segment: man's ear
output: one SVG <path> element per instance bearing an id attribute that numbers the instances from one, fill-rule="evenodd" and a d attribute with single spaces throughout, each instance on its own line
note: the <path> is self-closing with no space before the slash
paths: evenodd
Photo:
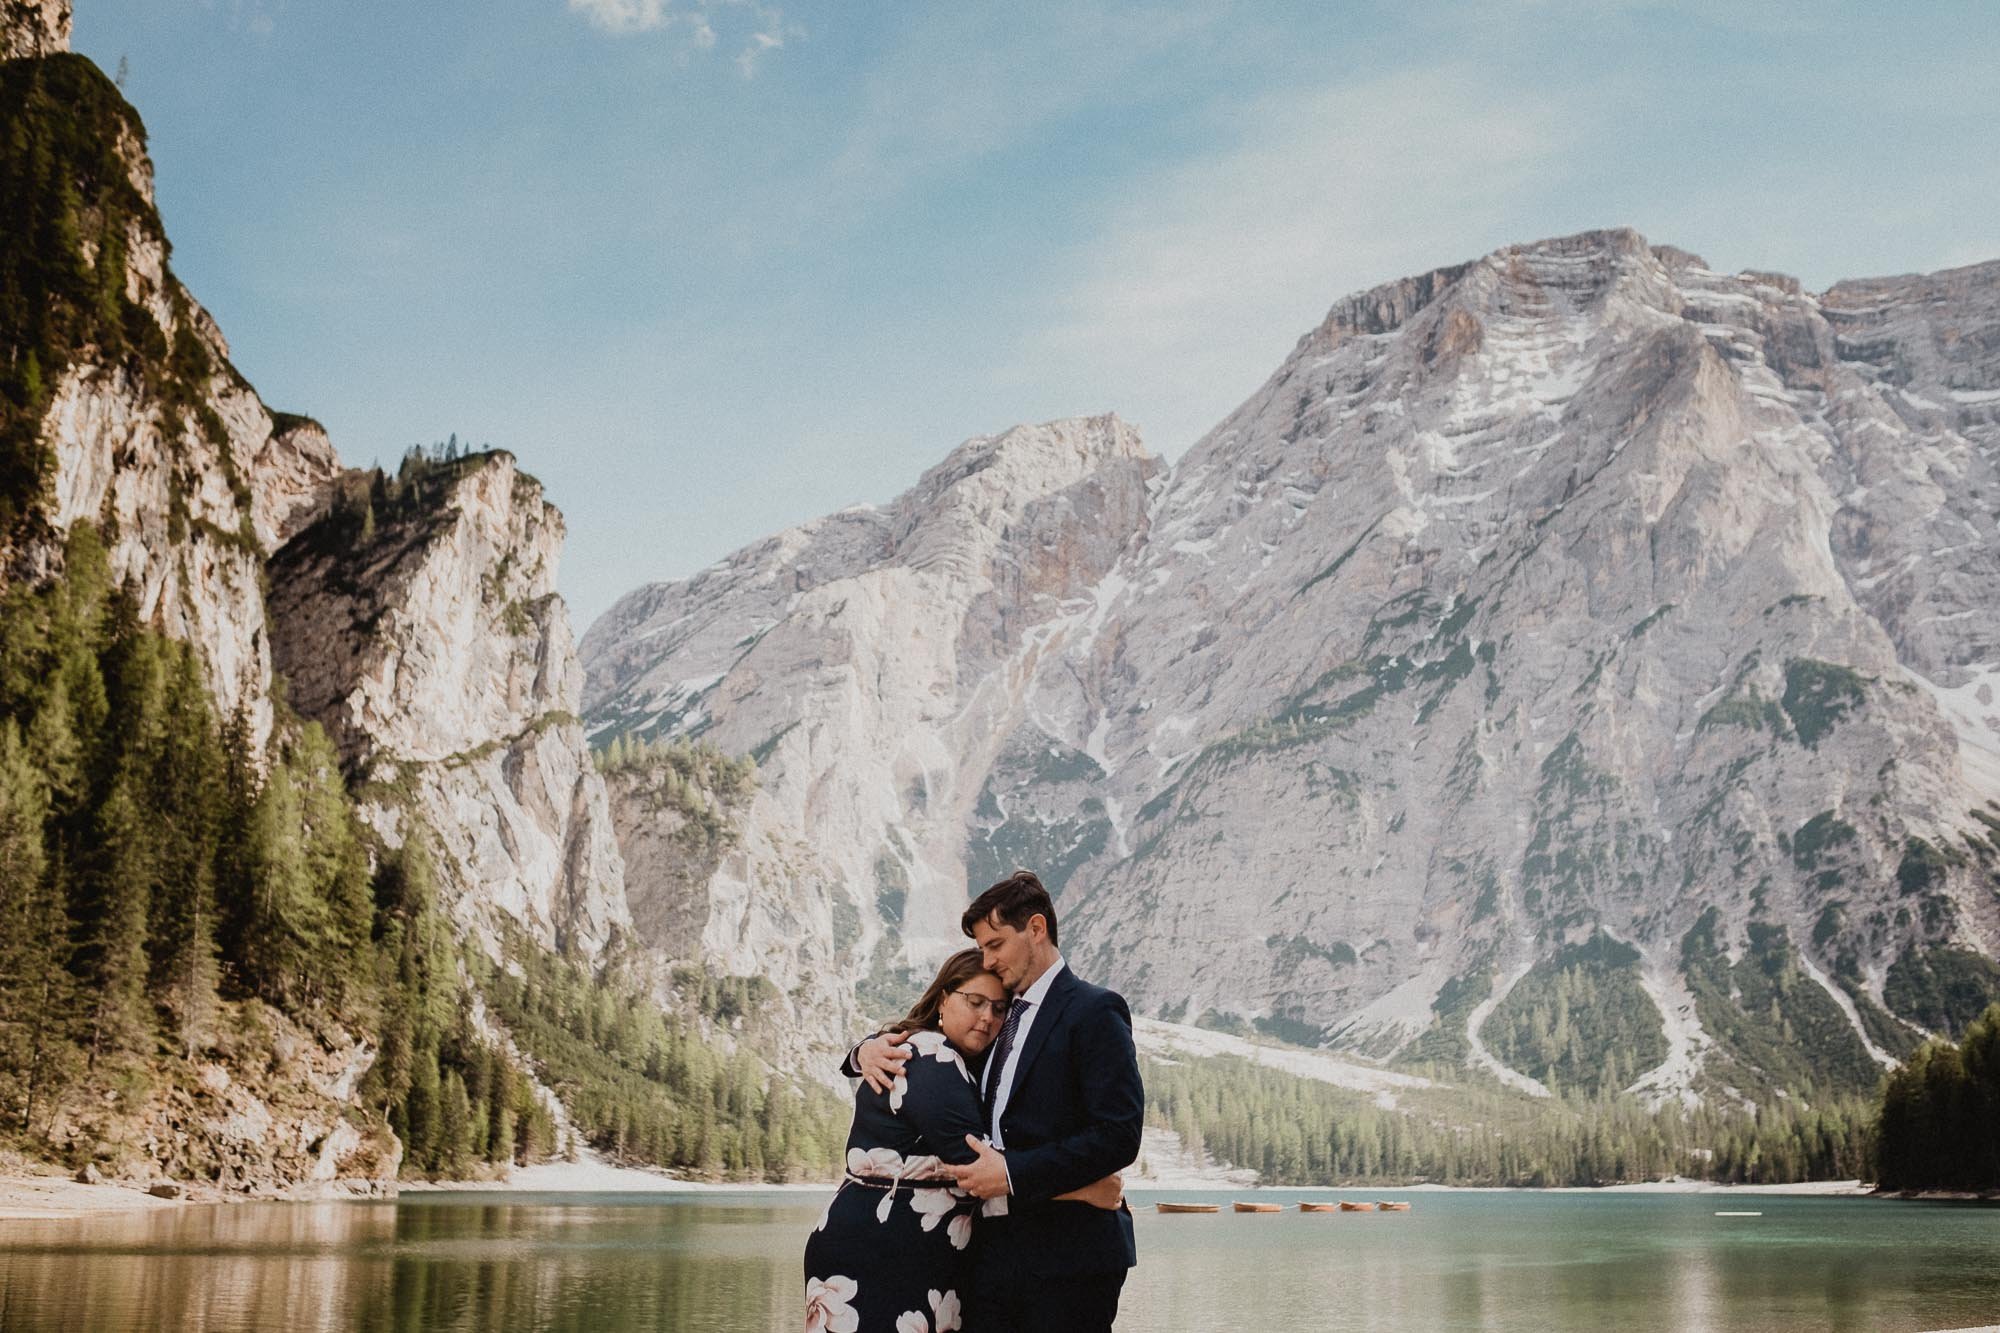
<path id="1" fill-rule="evenodd" d="M 1036 937 L 1038 942 L 1047 938 L 1048 930 L 1047 918 L 1042 914 L 1036 912 L 1029 919 L 1026 925 L 1027 931 Z"/>

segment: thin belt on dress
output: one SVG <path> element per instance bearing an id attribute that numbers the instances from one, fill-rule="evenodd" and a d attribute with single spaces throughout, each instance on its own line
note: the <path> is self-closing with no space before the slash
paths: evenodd
<path id="1" fill-rule="evenodd" d="M 911 1188 L 951 1188 L 956 1186 L 955 1178 L 949 1175 L 926 1177 L 906 1177 L 902 1178 L 858 1175 L 848 1171 L 845 1175 L 846 1182 L 873 1188 L 892 1190 Z"/>

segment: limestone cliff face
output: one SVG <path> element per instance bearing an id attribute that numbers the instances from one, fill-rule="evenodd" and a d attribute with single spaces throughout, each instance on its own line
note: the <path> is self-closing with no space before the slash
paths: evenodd
<path id="1" fill-rule="evenodd" d="M 51 387 L 36 429 L 35 476 L 25 478 L 27 515 L 0 534 L 5 577 L 40 580 L 59 570 L 64 534 L 77 521 L 95 522 L 108 536 L 113 572 L 135 592 L 140 616 L 166 633 L 200 645 L 209 687 L 225 711 L 242 709 L 260 746 L 271 725 L 270 659 L 260 578 L 263 560 L 315 504 L 338 466 L 325 435 L 311 422 L 273 417 L 229 362 L 229 347 L 212 320 L 171 273 L 141 123 L 98 72 L 67 51 L 68 3 L 14 4 L 5 13 L 11 92 L 25 121 L 55 102 L 67 116 L 97 118 L 103 152 L 86 139 L 76 161 L 61 163 L 81 212 L 73 254 L 37 256 L 53 282 L 83 278 L 101 288 L 100 306 L 124 311 L 116 328 L 71 328 L 69 339 L 18 351 L 38 358 L 39 376 Z"/>
<path id="2" fill-rule="evenodd" d="M 888 507 L 848 510 L 752 547 L 686 581 L 642 589 L 622 600 L 587 636 L 582 650 L 594 673 L 586 701 L 596 728 L 639 735 L 692 735 L 758 761 L 761 786 L 743 817 L 741 840 L 709 878 L 699 934 L 701 956 L 725 972 L 762 975 L 804 1000 L 798 1021 L 817 1040 L 834 1041 L 854 1018 L 852 980 L 863 981 L 863 1010 L 894 1008 L 906 968 L 958 943 L 967 829 L 997 745 L 1021 720 L 1022 688 L 1045 651 L 1047 626 L 1079 608 L 1145 525 L 1149 488 L 1159 469 L 1126 423 L 1106 417 L 1027 427 L 966 442 Z M 693 935 L 685 924 L 648 942 L 679 952 Z M 635 871 L 631 893 L 648 894 Z M 644 828 L 625 825 L 628 845 Z"/>
<path id="3" fill-rule="evenodd" d="M 592 765 L 579 723 L 582 674 L 555 582 L 563 537 L 561 516 L 507 454 L 408 465 L 394 484 L 362 475 L 349 479 L 341 500 L 278 551 L 271 562 L 273 660 L 291 686 L 290 705 L 325 725 L 357 780 L 364 809 L 394 844 L 406 836 L 406 819 L 419 817 L 440 841 L 456 914 L 489 938 L 502 917 L 518 922 L 544 944 L 595 956 L 630 922 L 604 785 Z"/>
<path id="4" fill-rule="evenodd" d="M 1785 1025 L 1811 1030 L 1819 1076 L 1858 1086 L 1944 1009 L 1926 998 L 1949 967 L 1991 983 L 2000 916 L 1990 877 L 2000 772 L 2000 709 L 1993 695 L 1993 448 L 2000 409 L 2000 266 L 1837 287 L 1818 298 L 1778 275 L 1714 273 L 1695 257 L 1618 230 L 1525 245 L 1343 300 L 1260 390 L 1165 474 L 1131 450 L 1100 451 L 1087 502 L 1019 497 L 984 561 L 948 540 L 933 557 L 909 534 L 962 512 L 949 487 L 986 444 L 968 445 L 889 511 L 850 511 L 757 545 L 690 579 L 634 592 L 585 635 L 593 729 L 702 735 L 770 767 L 758 827 L 808 848 L 825 893 L 720 869 L 711 884 L 708 945 L 775 974 L 871 984 L 884 938 L 913 961 L 948 947 L 963 894 L 1022 862 L 1057 884 L 1069 954 L 1154 1015 L 1234 1017 L 1287 1037 L 1389 1056 L 1419 1043 L 1540 1089 L 1481 1042 L 1513 990 L 1604 935 L 1666 1056 L 1631 1082 L 1658 1097 L 1783 1081 L 1755 1042 L 1757 974 L 1780 978 Z"/>

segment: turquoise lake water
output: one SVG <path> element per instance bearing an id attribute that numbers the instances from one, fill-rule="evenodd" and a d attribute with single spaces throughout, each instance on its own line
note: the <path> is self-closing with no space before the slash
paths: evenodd
<path id="1" fill-rule="evenodd" d="M 1230 1214 L 1225 1195 L 1134 1193 L 1141 1262 L 1125 1288 L 1119 1330 L 1468 1329 L 1928 1330 L 2000 1323 L 2000 1206 L 1845 1198 L 1509 1192 L 1383 1194 L 1266 1190 L 1259 1200 L 1409 1197 L 1409 1214 Z M 800 1327 L 802 1243 L 826 1197 L 797 1191 L 716 1195 L 417 1194 L 392 1202 L 215 1206 L 59 1222 L 0 1222 L 0 1329 L 7 1330 L 600 1330 L 675 1329 L 764 1333 Z M 1218 1216 L 1161 1216 L 1149 1206 L 1160 1197 L 1223 1202 Z M 1718 1218 L 1717 1209 L 1761 1210 L 1761 1218 Z"/>

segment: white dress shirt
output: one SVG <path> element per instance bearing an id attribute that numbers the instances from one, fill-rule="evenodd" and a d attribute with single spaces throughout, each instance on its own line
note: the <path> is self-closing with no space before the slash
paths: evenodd
<path id="1" fill-rule="evenodd" d="M 1030 1007 L 1025 1010 L 1016 1030 L 1013 1044 L 1007 1055 L 1004 1068 L 996 1070 L 989 1065 L 985 1072 L 988 1079 L 999 1078 L 994 1098 L 991 1125 L 991 1141 L 995 1147 L 1004 1150 L 1005 1146 L 1000 1129 L 1003 1115 L 1009 1100 L 1014 1079 L 1029 1031 L 1039 1015 L 1054 980 L 1065 965 L 1059 953 L 1054 963 L 1015 1002 L 1027 1001 Z"/>

